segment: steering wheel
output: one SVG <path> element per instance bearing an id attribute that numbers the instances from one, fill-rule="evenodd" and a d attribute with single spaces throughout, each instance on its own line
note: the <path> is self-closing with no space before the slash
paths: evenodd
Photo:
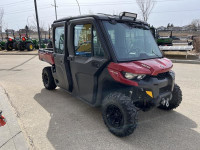
<path id="1" fill-rule="evenodd" d="M 138 55 L 140 51 L 140 48 L 135 46 L 134 42 L 133 44 L 132 42 L 129 47 L 129 50 L 132 51 L 136 52 Z"/>

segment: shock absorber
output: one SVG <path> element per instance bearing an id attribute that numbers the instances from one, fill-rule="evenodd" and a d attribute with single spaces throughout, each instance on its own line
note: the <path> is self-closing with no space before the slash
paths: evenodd
<path id="1" fill-rule="evenodd" d="M 5 125 L 6 124 L 6 120 L 2 115 L 2 111 L 0 109 L 0 127 Z"/>

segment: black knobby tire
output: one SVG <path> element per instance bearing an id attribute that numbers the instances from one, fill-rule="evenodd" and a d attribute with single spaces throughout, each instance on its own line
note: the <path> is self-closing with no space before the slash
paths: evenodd
<path id="1" fill-rule="evenodd" d="M 14 42 L 13 44 L 13 48 L 16 50 L 18 50 L 18 45 L 17 47 L 18 43 L 19 42 Z"/>
<path id="2" fill-rule="evenodd" d="M 34 47 L 35 46 L 31 43 L 28 43 L 27 42 L 26 47 L 28 51 L 33 51 Z"/>
<path id="3" fill-rule="evenodd" d="M 6 45 L 6 50 L 8 51 L 12 51 L 13 47 L 13 43 L 9 42 L 7 42 Z"/>
<path id="4" fill-rule="evenodd" d="M 176 83 L 174 86 L 174 89 L 172 93 L 172 98 L 169 102 L 169 106 L 168 107 L 165 105 L 160 105 L 158 108 L 166 110 L 170 110 L 174 109 L 178 107 L 182 101 L 182 92 L 180 88 Z"/>
<path id="5" fill-rule="evenodd" d="M 124 137 L 129 135 L 132 134 L 135 129 L 137 125 L 137 109 L 131 101 L 131 98 L 120 92 L 112 92 L 114 93 L 110 93 L 108 96 L 107 95 L 103 101 L 102 108 L 102 114 L 105 125 L 107 126 L 110 132 L 119 137 Z"/>
<path id="6" fill-rule="evenodd" d="M 1 50 L 5 50 L 5 47 L 1 47 Z"/>
<path id="7" fill-rule="evenodd" d="M 46 67 L 43 69 L 42 76 L 43 83 L 46 89 L 51 90 L 55 89 L 56 88 L 56 84 L 55 84 L 51 69 L 51 67 Z"/>
<path id="8" fill-rule="evenodd" d="M 24 51 L 24 48 L 22 43 L 18 43 L 17 46 L 18 50 L 23 51 Z"/>

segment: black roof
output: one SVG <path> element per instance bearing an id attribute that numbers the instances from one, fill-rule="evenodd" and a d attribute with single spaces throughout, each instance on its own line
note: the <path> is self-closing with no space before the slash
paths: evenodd
<path id="1" fill-rule="evenodd" d="M 76 16 L 72 17 L 67 17 L 59 19 L 53 22 L 56 23 L 65 21 L 69 21 L 70 20 L 83 18 L 92 17 L 96 19 L 103 20 L 112 20 L 110 19 L 115 20 L 121 20 L 120 17 L 121 16 L 113 15 L 106 14 L 98 13 L 100 14 L 85 15 Z M 133 21 L 137 23 L 141 23 L 147 25 L 149 25 L 145 22 L 137 19 L 135 21 L 133 18 L 127 17 L 123 17 L 122 21 L 123 20 L 129 21 Z"/>

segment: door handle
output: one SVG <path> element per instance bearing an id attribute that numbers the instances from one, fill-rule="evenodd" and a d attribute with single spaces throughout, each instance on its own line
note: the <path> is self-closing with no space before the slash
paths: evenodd
<path id="1" fill-rule="evenodd" d="M 67 60 L 72 61 L 74 60 L 74 56 L 71 56 L 67 57 Z"/>

